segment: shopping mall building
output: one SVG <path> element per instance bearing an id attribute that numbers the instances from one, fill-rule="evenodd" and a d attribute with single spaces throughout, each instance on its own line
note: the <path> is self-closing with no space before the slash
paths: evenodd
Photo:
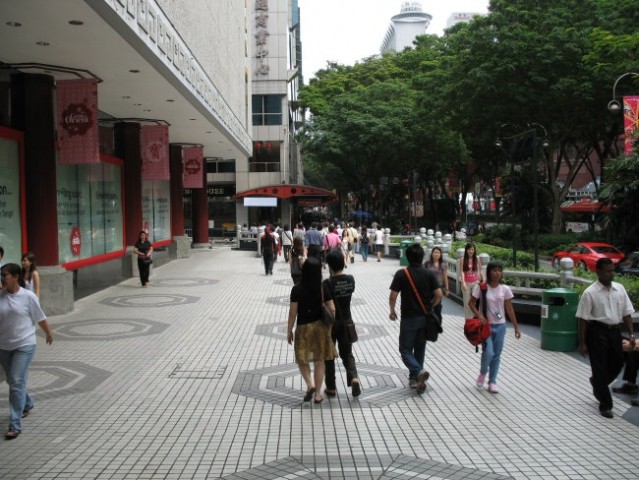
<path id="1" fill-rule="evenodd" d="M 232 1 L 174 0 L 19 0 L 0 4 L 0 245 L 5 249 L 4 263 L 19 262 L 22 252 L 34 251 L 42 281 L 41 302 L 49 315 L 71 311 L 73 299 L 138 274 L 132 249 L 143 229 L 155 248 L 155 265 L 188 255 L 193 245 L 208 244 L 211 229 L 234 229 L 237 224 L 290 218 L 292 202 L 278 191 L 290 195 L 302 174 L 293 135 L 297 119 L 289 101 L 299 85 L 299 13 L 296 0 L 236 0 Z"/>

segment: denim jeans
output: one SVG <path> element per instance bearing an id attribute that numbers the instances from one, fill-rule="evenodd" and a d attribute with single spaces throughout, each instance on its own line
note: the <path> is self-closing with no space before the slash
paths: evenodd
<path id="1" fill-rule="evenodd" d="M 28 395 L 27 390 L 28 370 L 36 350 L 36 345 L 32 344 L 13 350 L 0 350 L 0 362 L 6 374 L 9 385 L 10 420 L 9 429 L 22 430 L 22 417 L 23 411 L 32 409 L 34 405 L 33 399 Z"/>
<path id="2" fill-rule="evenodd" d="M 426 345 L 426 320 L 424 316 L 419 316 L 415 317 L 401 318 L 399 341 L 399 351 L 403 362 L 409 370 L 409 378 L 416 379 L 419 373 L 423 368 Z"/>
<path id="3" fill-rule="evenodd" d="M 500 358 L 504 343 L 506 330 L 506 323 L 501 324 L 491 324 L 491 335 L 482 345 L 482 350 L 480 374 L 485 376 L 488 372 L 489 374 L 488 384 L 497 384 L 497 377 L 500 365 Z"/>
<path id="4" fill-rule="evenodd" d="M 361 244 L 360 247 L 360 253 L 362 257 L 363 261 L 367 261 L 369 244 L 368 246 L 367 242 L 366 244 Z"/>

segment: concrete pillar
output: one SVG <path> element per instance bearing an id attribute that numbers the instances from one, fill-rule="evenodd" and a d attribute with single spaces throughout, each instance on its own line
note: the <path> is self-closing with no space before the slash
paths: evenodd
<path id="1" fill-rule="evenodd" d="M 66 314 L 74 309 L 73 274 L 59 265 L 58 221 L 57 212 L 57 179 L 56 170 L 54 99 L 54 80 L 50 75 L 22 74 L 11 75 L 12 128 L 24 132 L 25 158 L 26 223 L 27 241 L 27 248 L 36 255 L 41 283 L 40 303 L 46 315 Z"/>
<path id="2" fill-rule="evenodd" d="M 115 124 L 114 131 L 115 155 L 124 160 L 123 171 L 123 177 L 124 197 L 126 204 L 124 211 L 125 215 L 124 224 L 125 244 L 130 251 L 139 238 L 139 233 L 143 228 L 142 193 L 142 164 L 140 148 L 140 124 L 133 122 L 120 122 Z"/>
<path id="3" fill-rule="evenodd" d="M 170 173 L 170 192 L 171 214 L 171 230 L 172 242 L 169 246 L 168 250 L 170 259 L 186 258 L 190 257 L 191 242 L 190 238 L 185 235 L 184 224 L 183 180 L 182 147 L 178 145 L 170 145 L 169 151 Z"/>

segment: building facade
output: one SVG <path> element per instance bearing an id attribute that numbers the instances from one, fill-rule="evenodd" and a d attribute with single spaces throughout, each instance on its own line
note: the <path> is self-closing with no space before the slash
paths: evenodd
<path id="1" fill-rule="evenodd" d="M 41 300 L 47 314 L 63 313 L 73 307 L 73 298 L 138 274 L 131 251 L 141 230 L 147 231 L 156 251 L 156 264 L 187 254 L 192 240 L 184 236 L 185 222 L 191 225 L 194 243 L 208 243 L 210 222 L 209 196 L 204 159 L 215 159 L 215 167 L 224 170 L 229 165 L 246 165 L 253 154 L 251 123 L 252 82 L 251 33 L 254 0 L 211 2 L 200 0 L 23 0 L 0 5 L 0 93 L 0 243 L 6 251 L 4 262 L 19 262 L 22 251 L 35 252 L 43 284 Z M 185 220 L 184 200 L 190 217 Z"/>
<path id="2" fill-rule="evenodd" d="M 238 193 L 255 192 L 236 198 L 238 224 L 262 225 L 270 223 L 289 224 L 293 221 L 294 198 L 282 198 L 280 187 L 301 183 L 302 173 L 299 149 L 295 139 L 295 130 L 301 126 L 301 114 L 296 105 L 297 93 L 302 82 L 301 69 L 300 13 L 296 0 L 253 0 L 250 11 L 251 29 L 249 49 L 250 53 L 252 93 L 251 104 L 251 116 L 253 143 L 252 155 L 248 158 L 239 160 L 236 164 L 236 189 Z M 263 189 L 267 195 L 258 194 L 257 189 Z"/>

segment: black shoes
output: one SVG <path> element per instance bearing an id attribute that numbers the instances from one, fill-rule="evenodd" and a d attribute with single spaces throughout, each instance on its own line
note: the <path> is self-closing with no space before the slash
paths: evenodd
<path id="1" fill-rule="evenodd" d="M 611 419 L 615 416 L 614 415 L 610 409 L 601 409 L 600 412 L 601 416 Z"/>
<path id="2" fill-rule="evenodd" d="M 612 390 L 615 393 L 630 394 L 634 394 L 639 393 L 639 387 L 635 384 L 624 383 L 621 387 L 613 387 Z"/>

